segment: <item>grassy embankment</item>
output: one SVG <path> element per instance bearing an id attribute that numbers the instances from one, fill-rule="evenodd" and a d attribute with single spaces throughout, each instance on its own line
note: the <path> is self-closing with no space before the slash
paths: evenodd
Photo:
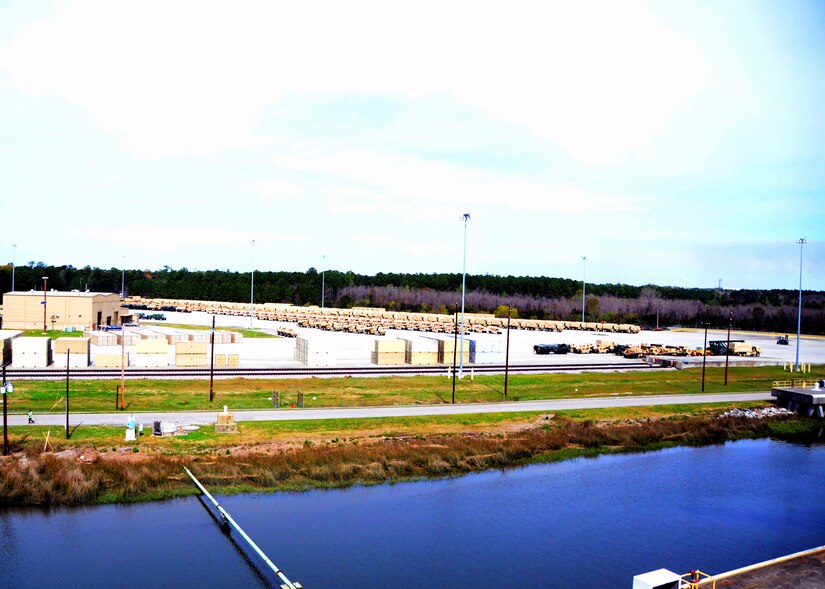
<path id="1" fill-rule="evenodd" d="M 181 470 L 188 465 L 208 487 L 222 493 L 277 491 L 337 487 L 452 476 L 476 471 L 609 453 L 652 450 L 679 445 L 696 445 L 771 435 L 788 439 L 822 427 L 820 422 L 798 418 L 755 420 L 716 417 L 722 406 L 691 405 L 601 410 L 587 413 L 592 419 L 577 419 L 578 412 L 560 412 L 553 417 L 527 413 L 461 416 L 241 424 L 240 436 L 220 436 L 202 429 L 183 438 L 165 439 L 141 438 L 136 446 L 122 446 L 120 428 L 79 428 L 70 441 L 52 439 L 58 454 L 41 452 L 45 427 L 14 428 L 15 456 L 0 462 L 0 504 L 50 504 L 141 501 L 196 493 L 195 488 Z"/>
<path id="2" fill-rule="evenodd" d="M 126 382 L 126 411 L 219 410 L 224 404 L 235 410 L 272 408 L 272 391 L 280 391 L 282 407 L 297 401 L 297 391 L 305 392 L 305 407 L 378 406 L 450 402 L 451 398 L 451 380 L 445 377 L 422 376 L 417 377 L 272 379 L 219 379 L 214 382 L 215 400 L 209 403 L 208 380 L 136 380 Z M 692 370 L 675 371 L 518 375 L 510 376 L 507 400 L 515 401 L 612 396 L 699 393 L 701 388 L 701 372 Z M 728 386 L 723 385 L 724 369 L 712 368 L 707 370 L 705 391 L 711 393 L 769 391 L 773 380 L 789 379 L 790 375 L 779 367 L 730 368 Z M 65 381 L 15 381 L 15 392 L 10 401 L 10 412 L 24 412 L 31 409 L 37 413 L 63 410 L 62 400 L 65 394 Z M 93 381 L 77 380 L 70 383 L 71 412 L 107 412 L 113 410 L 117 381 Z M 502 401 L 503 375 L 488 375 L 457 381 L 456 398 L 459 403 Z M 824 368 L 817 365 L 809 378 L 823 378 Z"/>
<path id="3" fill-rule="evenodd" d="M 184 437 L 160 439 L 144 435 L 136 444 L 124 445 L 122 428 L 78 426 L 66 441 L 61 428 L 51 428 L 53 449 L 61 455 L 41 452 L 48 427 L 36 426 L 10 428 L 14 457 L 0 462 L 0 503 L 72 503 L 146 500 L 194 493 L 194 488 L 181 474 L 181 466 L 188 465 L 211 487 L 226 492 L 287 490 L 375 483 L 454 475 L 480 470 L 614 452 L 639 451 L 677 445 L 713 443 L 731 439 L 770 435 L 786 436 L 821 426 L 821 422 L 795 418 L 775 420 L 718 419 L 716 415 L 731 404 L 700 404 L 565 411 L 549 416 L 529 412 L 425 417 L 241 423 L 239 436 L 218 435 L 205 427 Z M 268 407 L 266 396 L 270 390 L 303 390 L 317 398 L 309 405 L 391 404 L 417 402 L 442 402 L 449 397 L 450 381 L 443 377 L 404 378 L 217 381 L 219 395 L 210 407 L 204 381 L 135 381 L 127 383 L 128 410 L 213 409 L 222 405 Z M 513 376 L 510 383 L 510 398 L 526 399 L 699 392 L 698 373 L 690 371 L 648 373 L 611 373 Z M 772 380 L 788 376 L 776 368 L 732 368 L 727 389 L 722 384 L 722 369 L 708 369 L 706 391 L 768 390 Z M 113 383 L 72 382 L 72 411 L 111 410 Z M 46 406 L 62 396 L 64 383 L 22 381 L 14 387 L 19 406 Z M 500 399 L 501 377 L 491 376 L 459 382 L 458 398 L 461 402 Z M 758 406 L 762 403 L 745 403 L 737 406 Z"/>

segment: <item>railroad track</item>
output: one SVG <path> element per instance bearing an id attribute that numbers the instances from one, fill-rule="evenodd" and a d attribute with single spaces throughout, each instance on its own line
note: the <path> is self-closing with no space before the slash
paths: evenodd
<path id="1" fill-rule="evenodd" d="M 269 367 L 222 367 L 214 369 L 214 377 L 219 379 L 232 378 L 297 377 L 387 376 L 446 375 L 452 366 L 382 366 L 360 367 L 301 367 L 291 368 Z M 509 373 L 548 373 L 582 371 L 631 370 L 661 369 L 657 366 L 641 362 L 619 362 L 615 363 L 519 365 L 510 365 Z M 209 379 L 210 368 L 142 368 L 130 367 L 123 371 L 126 380 L 153 379 Z M 57 380 L 66 378 L 66 368 L 18 369 L 8 368 L 7 375 L 8 380 Z M 69 378 L 74 379 L 97 380 L 116 380 L 121 378 L 121 369 L 74 368 L 69 370 Z M 465 373 L 480 374 L 502 374 L 506 368 L 502 365 L 471 365 L 464 368 Z"/>

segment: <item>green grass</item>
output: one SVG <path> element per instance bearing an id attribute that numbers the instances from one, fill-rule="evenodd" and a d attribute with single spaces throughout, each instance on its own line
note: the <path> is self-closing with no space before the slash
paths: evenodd
<path id="1" fill-rule="evenodd" d="M 84 333 L 81 331 L 68 332 L 60 330 L 48 330 L 45 332 L 41 330 L 25 330 L 23 333 L 23 337 L 49 337 L 53 340 L 62 337 L 83 337 Z"/>
<path id="2" fill-rule="evenodd" d="M 281 408 L 297 403 L 297 392 L 305 392 L 305 408 L 349 406 L 381 406 L 448 403 L 451 398 L 451 382 L 449 378 L 434 376 L 362 378 L 258 379 L 219 379 L 214 381 L 214 401 L 209 403 L 209 380 L 135 380 L 126 382 L 126 411 L 219 410 L 224 404 L 235 410 L 272 408 L 272 391 L 281 391 Z M 623 372 L 568 374 L 516 375 L 510 377 L 508 401 L 621 396 L 628 395 L 693 394 L 701 392 L 701 372 L 692 370 L 677 371 Z M 724 368 L 711 368 L 707 370 L 705 391 L 709 393 L 769 391 L 773 380 L 787 379 L 789 375 L 779 367 L 742 367 L 730 369 L 728 387 L 723 384 Z M 10 412 L 24 412 L 30 409 L 38 413 L 63 410 L 65 381 L 21 381 L 15 381 L 15 391 L 10 400 Z M 115 409 L 115 393 L 118 381 L 73 380 L 70 384 L 71 412 L 108 412 Z M 456 400 L 460 403 L 502 401 L 503 376 L 493 375 L 457 381 Z M 816 366 L 807 379 L 823 379 L 823 366 Z"/>
<path id="3" fill-rule="evenodd" d="M 241 333 L 246 338 L 278 338 L 279 336 L 257 329 L 253 329 L 233 327 L 216 327 L 216 331 L 221 331 L 237 333 Z M 187 330 L 195 330 L 206 331 L 211 330 L 211 326 L 205 326 L 182 324 L 178 324 L 154 321 L 142 321 L 142 323 Z"/>
<path id="4" fill-rule="evenodd" d="M 213 426 L 205 426 L 184 436 L 161 438 L 151 436 L 151 424 L 144 423 L 144 435 L 134 444 L 144 450 L 158 450 L 168 454 L 195 454 L 207 452 L 228 445 L 248 445 L 263 444 L 275 441 L 302 441 L 308 438 L 317 444 L 353 444 L 356 437 L 416 437 L 424 435 L 447 435 L 467 431 L 480 432 L 512 431 L 521 427 L 545 424 L 546 412 L 525 412 L 430 416 L 253 422 L 240 423 L 238 435 L 215 434 Z M 649 419 L 680 419 L 713 415 L 733 407 L 746 408 L 765 407 L 767 403 L 758 402 L 669 405 L 562 411 L 555 412 L 555 418 L 612 422 L 636 422 Z M 61 426 L 35 426 L 10 426 L 9 431 L 13 443 L 43 445 L 46 433 L 51 432 L 50 440 L 53 446 L 66 447 L 91 447 L 108 450 L 125 448 L 124 427 L 98 426 L 83 426 L 72 429 L 70 441 L 65 439 L 65 429 Z M 808 432 L 796 423 L 776 422 L 774 433 L 787 435 Z"/>

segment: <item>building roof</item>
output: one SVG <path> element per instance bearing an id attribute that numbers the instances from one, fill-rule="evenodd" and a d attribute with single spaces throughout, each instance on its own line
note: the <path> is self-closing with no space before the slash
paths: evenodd
<path id="1" fill-rule="evenodd" d="M 67 291 L 47 290 L 46 293 L 47 297 L 73 297 L 82 298 L 100 296 L 119 296 L 119 293 L 101 292 L 77 291 Z M 44 291 L 40 290 L 35 290 L 33 289 L 28 291 L 14 291 L 5 293 L 4 296 L 12 295 L 27 296 L 35 295 L 42 296 Z"/>

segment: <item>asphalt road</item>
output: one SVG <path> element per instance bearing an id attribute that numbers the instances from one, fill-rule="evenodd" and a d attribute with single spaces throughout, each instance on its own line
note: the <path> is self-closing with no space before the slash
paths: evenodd
<path id="1" fill-rule="evenodd" d="M 562 410 L 701 403 L 757 401 L 765 401 L 773 399 L 769 392 L 755 393 L 624 396 L 479 404 L 460 404 L 313 409 L 247 410 L 232 411 L 237 422 L 305 420 L 467 414 L 528 411 L 547 412 Z M 136 421 L 150 428 L 152 421 L 176 422 L 180 425 L 196 425 L 215 424 L 217 411 L 191 411 L 187 412 L 133 412 Z M 71 413 L 69 420 L 70 427 L 82 425 L 125 425 L 130 413 L 126 412 L 89 414 L 85 413 Z M 65 426 L 66 419 L 65 413 L 35 415 L 36 425 Z M 26 415 L 8 415 L 9 425 L 25 425 L 27 421 Z"/>

